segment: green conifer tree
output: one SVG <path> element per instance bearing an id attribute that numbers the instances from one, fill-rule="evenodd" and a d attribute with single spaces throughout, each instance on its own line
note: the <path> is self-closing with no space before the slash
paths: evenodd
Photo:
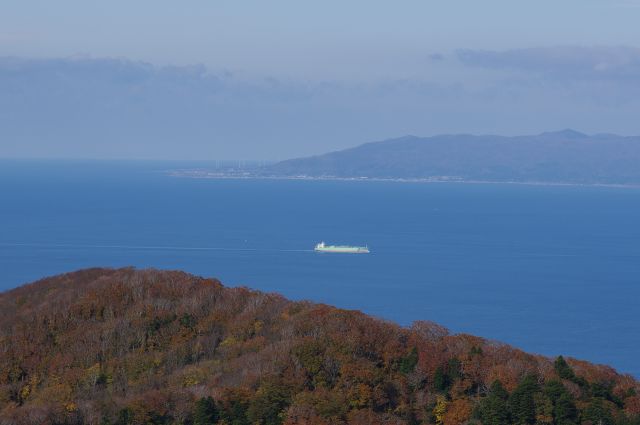
<path id="1" fill-rule="evenodd" d="M 553 407 L 553 411 L 554 425 L 574 425 L 577 420 L 577 409 L 574 403 L 573 398 L 561 382 L 556 380 L 552 380 L 547 382 L 544 389 L 544 393 L 552 403 Z"/>
<path id="2" fill-rule="evenodd" d="M 568 392 L 564 392 L 557 400 L 554 406 L 554 416 L 556 425 L 575 425 L 577 418 L 577 410 L 572 397 Z"/>
<path id="3" fill-rule="evenodd" d="M 483 425 L 510 425 L 510 418 L 508 404 L 507 402 L 509 395 L 499 380 L 495 380 L 491 386 L 488 395 L 481 403 L 480 412 L 481 420 Z"/>
<path id="4" fill-rule="evenodd" d="M 204 397 L 200 399 L 196 402 L 194 413 L 193 421 L 193 425 L 212 425 L 217 423 L 219 415 L 215 402 L 212 397 Z"/>
<path id="5" fill-rule="evenodd" d="M 443 367 L 439 366 L 434 373 L 433 382 L 434 389 L 439 392 L 446 392 L 449 385 L 448 378 Z"/>
<path id="6" fill-rule="evenodd" d="M 605 404 L 601 398 L 593 398 L 588 407 L 584 410 L 584 419 L 588 420 L 594 425 L 613 425 L 614 421 L 610 411 L 606 408 Z"/>
<path id="7" fill-rule="evenodd" d="M 252 424 L 269 425 L 277 425 L 282 424 L 284 417 L 284 412 L 290 403 L 290 389 L 286 386 L 277 382 L 267 381 L 262 383 L 255 395 L 250 402 L 247 413 L 247 417 Z"/>
<path id="8" fill-rule="evenodd" d="M 400 359 L 399 364 L 399 371 L 404 374 L 408 374 L 414 370 L 418 362 L 418 350 L 414 346 L 408 355 Z"/>
<path id="9" fill-rule="evenodd" d="M 534 397 L 535 393 L 539 391 L 539 387 L 537 381 L 537 376 L 533 374 L 528 374 L 521 382 L 511 396 L 509 402 L 513 423 L 516 425 L 533 425 L 536 420 L 536 409 Z"/>
<path id="10" fill-rule="evenodd" d="M 574 381 L 576 378 L 575 374 L 572 368 L 568 364 L 562 356 L 558 356 L 554 363 L 554 367 L 560 378 L 569 380 Z"/>
<path id="11" fill-rule="evenodd" d="M 462 378 L 462 365 L 459 359 L 454 357 L 448 361 L 447 366 L 447 374 L 450 384 L 454 382 L 458 379 Z"/>
<path id="12" fill-rule="evenodd" d="M 118 416 L 115 425 L 128 425 L 133 424 L 134 419 L 134 415 L 132 410 L 129 407 L 121 409 L 118 413 Z"/>

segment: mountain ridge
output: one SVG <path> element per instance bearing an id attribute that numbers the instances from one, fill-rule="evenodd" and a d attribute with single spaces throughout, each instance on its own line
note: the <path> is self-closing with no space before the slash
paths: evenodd
<path id="1" fill-rule="evenodd" d="M 265 168 L 261 173 L 273 176 L 294 176 L 356 178 L 413 179 L 440 181 L 474 181 L 503 182 L 640 185 L 640 170 L 636 165 L 640 160 L 640 137 L 605 134 L 589 135 L 569 129 L 530 136 L 510 136 L 457 134 L 420 137 L 409 135 L 387 140 L 366 143 L 352 148 L 309 157 L 289 159 Z"/>

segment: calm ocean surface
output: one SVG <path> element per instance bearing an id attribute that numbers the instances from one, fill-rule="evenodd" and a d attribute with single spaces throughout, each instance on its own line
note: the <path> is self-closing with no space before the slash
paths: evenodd
<path id="1" fill-rule="evenodd" d="M 168 177 L 162 172 L 185 164 L 157 163 L 0 161 L 0 291 L 43 277 L 90 266 L 127 266 L 179 269 L 201 275 L 219 277 L 226 285 L 244 285 L 298 299 L 307 299 L 359 310 L 404 324 L 423 319 L 436 321 L 456 332 L 466 332 L 510 343 L 525 350 L 550 355 L 564 354 L 610 365 L 640 377 L 640 189 L 463 184 L 417 184 L 374 182 L 200 180 Z M 321 240 L 332 243 L 369 244 L 372 255 L 315 254 L 311 248 Z"/>

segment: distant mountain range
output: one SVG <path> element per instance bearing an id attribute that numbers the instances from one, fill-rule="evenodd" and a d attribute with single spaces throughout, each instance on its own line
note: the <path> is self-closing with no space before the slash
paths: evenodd
<path id="1" fill-rule="evenodd" d="M 445 135 L 430 137 L 407 136 L 379 142 L 367 143 L 353 148 L 317 156 L 287 160 L 275 164 L 265 169 L 266 173 L 279 176 L 297 176 L 351 178 L 418 179 L 441 181 L 470 181 L 596 184 L 620 184 L 633 185 L 640 184 L 640 137 L 627 137 L 611 134 L 586 135 L 571 129 L 528 136 L 509 137 L 489 135 Z"/>

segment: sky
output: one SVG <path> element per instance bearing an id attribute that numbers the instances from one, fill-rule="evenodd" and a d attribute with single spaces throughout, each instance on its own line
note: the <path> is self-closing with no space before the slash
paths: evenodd
<path id="1" fill-rule="evenodd" d="M 485 0 L 313 1 L 289 0 L 259 1 L 193 0 L 186 2 L 155 0 L 92 2 L 84 0 L 3 0 L 0 10 L 0 152 L 0 157 L 81 158 L 214 159 L 237 158 L 274 160 L 321 153 L 408 134 L 424 136 L 446 133 L 502 134 L 531 134 L 571 127 L 589 133 L 640 135 L 640 0 Z"/>

